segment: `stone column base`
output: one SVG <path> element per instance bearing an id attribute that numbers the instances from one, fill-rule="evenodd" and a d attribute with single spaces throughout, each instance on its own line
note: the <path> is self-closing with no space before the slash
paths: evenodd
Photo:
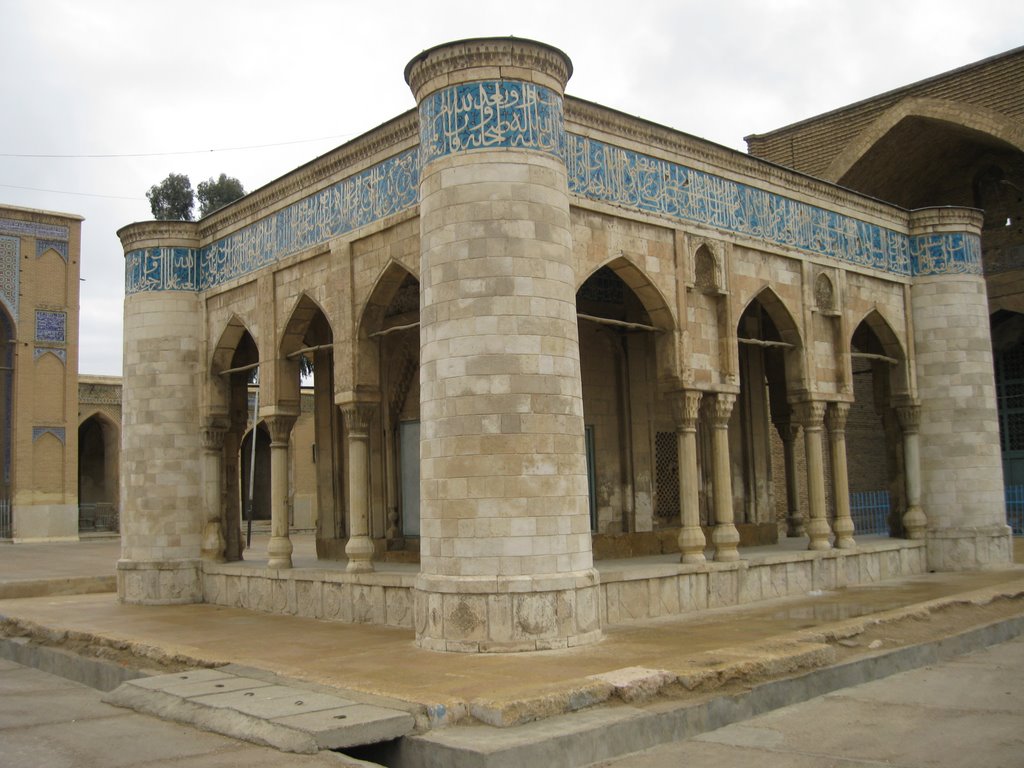
<path id="1" fill-rule="evenodd" d="M 437 651 L 475 653 L 519 652 L 556 649 L 595 643 L 602 638 L 599 608 L 599 576 L 595 569 L 562 575 L 507 577 L 457 577 L 422 575 L 418 577 L 414 594 L 414 617 L 417 647 Z"/>
<path id="2" fill-rule="evenodd" d="M 930 529 L 926 532 L 927 566 L 930 571 L 952 571 L 1008 568 L 1012 563 L 1012 529 L 1004 523 L 992 526 L 956 528 Z"/>
<path id="3" fill-rule="evenodd" d="M 121 559 L 117 564 L 117 589 L 119 602 L 132 604 L 153 605 L 200 603 L 204 601 L 201 560 L 139 561 Z"/>

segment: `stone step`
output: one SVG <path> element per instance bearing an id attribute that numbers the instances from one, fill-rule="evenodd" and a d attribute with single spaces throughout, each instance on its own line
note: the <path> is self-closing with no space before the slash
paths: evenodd
<path id="1" fill-rule="evenodd" d="M 251 678 L 216 669 L 198 669 L 128 681 L 104 697 L 105 702 L 162 718 L 189 724 L 205 730 L 290 752 L 311 754 L 323 749 L 340 749 L 377 743 L 407 735 L 414 730 L 414 718 L 409 712 L 359 702 L 336 695 Z"/>

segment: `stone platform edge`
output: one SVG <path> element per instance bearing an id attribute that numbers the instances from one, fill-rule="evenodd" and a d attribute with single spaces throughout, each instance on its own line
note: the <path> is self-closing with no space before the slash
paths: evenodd
<path id="1" fill-rule="evenodd" d="M 474 722 L 505 729 L 584 710 L 615 700 L 625 704 L 637 704 L 657 697 L 668 700 L 707 695 L 734 681 L 752 684 L 820 669 L 836 664 L 836 643 L 878 625 L 921 617 L 946 607 L 961 605 L 986 605 L 995 600 L 1024 598 L 1024 578 L 1011 582 L 831 623 L 826 626 L 787 633 L 759 643 L 724 647 L 696 654 L 670 669 L 627 667 L 592 676 L 554 683 L 525 696 L 450 702 L 445 706 L 435 702 L 409 701 L 351 688 L 320 688 L 368 703 L 406 710 L 415 716 L 417 732 Z M 38 657 L 46 646 L 67 656 L 57 667 L 67 667 L 76 653 L 61 650 L 69 646 L 76 651 L 93 654 L 95 658 L 77 654 L 84 666 L 113 657 L 113 666 L 127 668 L 125 680 L 149 674 L 205 667 L 237 667 L 224 661 L 169 654 L 159 648 L 100 635 L 47 628 L 28 621 L 0 616 L 0 655 L 25 664 L 9 654 L 12 647 L 22 647 L 21 658 L 30 658 L 29 665 L 38 666 L 24 651 L 31 646 Z M 274 674 L 251 669 L 247 674 L 266 677 Z"/>

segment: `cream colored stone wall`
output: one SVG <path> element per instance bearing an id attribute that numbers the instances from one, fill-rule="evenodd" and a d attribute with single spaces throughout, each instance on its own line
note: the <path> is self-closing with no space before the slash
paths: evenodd
<path id="1" fill-rule="evenodd" d="M 803 423 L 796 450 L 802 511 L 815 524 L 811 550 L 857 546 L 843 531 L 842 426 L 846 406 L 854 400 L 852 345 L 863 322 L 873 365 L 883 372 L 888 449 L 906 456 L 901 504 L 922 508 L 938 545 L 929 545 L 929 567 L 974 567 L 999 560 L 991 450 L 995 442 L 995 421 L 943 398 L 992 399 L 991 387 L 980 380 L 987 331 L 970 306 L 962 313 L 938 297 L 947 289 L 970 300 L 970 247 L 961 248 L 941 279 L 913 277 L 930 244 L 909 237 L 936 232 L 940 250 L 973 240 L 976 226 L 961 212 L 931 220 L 601 107 L 561 97 L 570 65 L 559 51 L 528 41 L 489 39 L 438 47 L 416 57 L 405 73 L 420 107 L 196 224 L 134 225 L 121 232 L 133 264 L 155 256 L 141 248 L 185 246 L 203 264 L 190 291 L 141 283 L 125 304 L 132 322 L 126 334 L 125 430 L 139 454 L 127 476 L 134 485 L 122 567 L 123 596 L 137 600 L 199 599 L 190 571 L 201 553 L 207 564 L 232 553 L 216 539 L 238 482 L 236 446 L 245 422 L 242 372 L 258 363 L 260 415 L 275 437 L 273 570 L 290 567 L 290 549 L 279 511 L 316 522 L 320 554 L 348 559 L 346 581 L 370 586 L 375 557 L 413 558 L 416 543 L 400 524 L 417 511 L 406 505 L 399 441 L 403 422 L 420 421 L 420 572 L 399 619 L 414 626 L 420 646 L 449 651 L 507 651 L 563 647 L 600 638 L 601 617 L 620 609 L 629 592 L 600 591 L 593 568 L 584 427 L 593 427 L 598 531 L 670 539 L 658 510 L 674 439 L 676 473 L 701 484 L 696 500 L 674 488 L 690 514 L 690 566 L 701 561 L 700 522 L 724 561 L 735 560 L 736 523 L 773 528 L 781 504 L 775 424 Z M 533 98 L 530 131 L 506 140 L 456 130 L 461 99 Z M 957 519 L 942 492 L 944 473 L 961 469 L 986 489 L 984 509 Z M 328 369 L 318 368 L 314 428 L 302 421 L 297 356 L 304 350 Z M 587 294 L 598 276 L 622 291 L 612 311 Z M 929 426 L 919 474 L 912 418 L 919 405 Z M 584 140 L 619 151 L 581 170 Z M 749 219 L 699 215 L 685 205 L 695 198 Z M 645 173 L 634 200 L 610 194 Z M 959 355 L 959 321 L 976 357 Z M 747 597 L 775 595 L 765 584 L 743 589 Z M 934 366 L 957 365 L 957 385 Z M 156 413 L 156 393 L 178 411 Z M 865 248 L 864 233 L 889 247 Z M 331 614 L 357 615 L 337 604 Z M 156 434 L 177 435 L 166 447 Z"/>

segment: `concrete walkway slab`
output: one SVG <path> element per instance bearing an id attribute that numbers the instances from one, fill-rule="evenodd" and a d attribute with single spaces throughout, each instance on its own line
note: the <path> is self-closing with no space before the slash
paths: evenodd
<path id="1" fill-rule="evenodd" d="M 290 752 L 312 754 L 323 749 L 331 750 L 395 739 L 410 734 L 415 726 L 415 719 L 408 712 L 359 703 L 352 700 L 289 686 L 277 686 L 267 681 L 212 669 L 201 669 L 125 682 L 102 699 L 107 703 L 197 727 L 213 732 Z"/>

